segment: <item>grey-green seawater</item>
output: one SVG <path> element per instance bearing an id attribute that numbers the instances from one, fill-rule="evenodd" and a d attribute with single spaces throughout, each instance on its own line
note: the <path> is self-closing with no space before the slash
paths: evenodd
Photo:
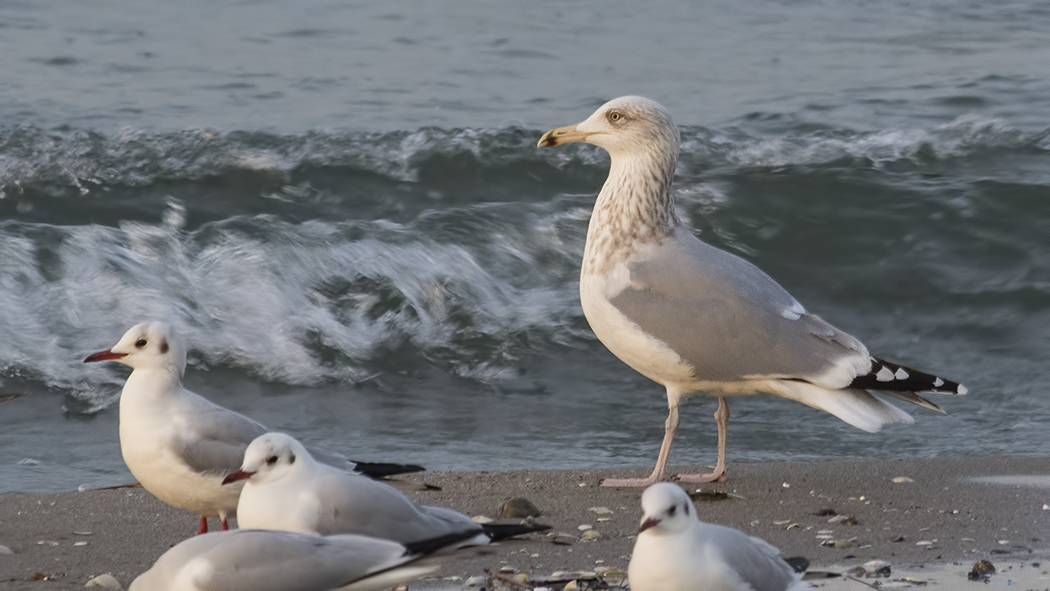
<path id="1" fill-rule="evenodd" d="M 80 363 L 87 354 L 110 347 L 131 324 L 155 317 L 172 323 L 190 344 L 188 387 L 274 427 L 365 460 L 409 461 L 440 470 L 649 465 L 655 460 L 666 411 L 663 390 L 612 357 L 593 337 L 578 306 L 577 277 L 589 211 L 606 171 L 606 155 L 585 145 L 540 152 L 534 144 L 544 129 L 580 121 L 605 99 L 633 92 L 665 103 L 684 130 L 675 192 L 678 206 L 702 239 L 746 257 L 772 275 L 812 311 L 861 338 L 874 354 L 966 383 L 968 397 L 936 397 L 948 416 L 915 408 L 916 424 L 867 434 L 798 403 L 759 397 L 732 401 L 729 461 L 939 456 L 1050 453 L 1050 150 L 1050 9 L 1022 3 L 896 5 L 885 11 L 864 3 L 657 3 L 648 8 L 547 2 L 371 5 L 219 2 L 193 12 L 150 1 L 134 12 L 110 3 L 59 5 L 15 2 L 0 6 L 5 73 L 0 91 L 0 390 L 31 393 L 0 405 L 0 490 L 62 490 L 127 482 L 117 440 L 117 397 L 127 369 Z M 714 450 L 713 403 L 699 398 L 686 404 L 671 463 L 711 462 Z"/>

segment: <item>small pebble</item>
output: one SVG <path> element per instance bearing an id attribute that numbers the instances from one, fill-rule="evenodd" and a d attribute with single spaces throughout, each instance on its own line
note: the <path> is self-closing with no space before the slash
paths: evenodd
<path id="1" fill-rule="evenodd" d="M 904 476 L 899 476 L 892 479 L 893 484 L 894 483 L 909 483 L 914 482 L 914 480 L 908 477 Z"/>
<path id="2" fill-rule="evenodd" d="M 597 530 L 592 529 L 583 532 L 581 536 L 581 541 L 592 541 L 602 536 Z"/>
<path id="3" fill-rule="evenodd" d="M 840 515 L 836 515 L 828 519 L 828 523 L 843 525 L 849 526 L 858 525 L 858 521 L 855 517 L 851 516 Z"/>
<path id="4" fill-rule="evenodd" d="M 85 546 L 88 545 L 88 542 L 84 541 L 78 541 L 73 543 L 73 546 L 77 546 L 77 547 L 81 546 Z"/>
<path id="5" fill-rule="evenodd" d="M 614 511 L 606 507 L 602 507 L 591 507 L 587 510 L 594 513 L 599 515 L 608 514 L 612 514 Z"/>
<path id="6" fill-rule="evenodd" d="M 119 590 L 123 589 L 116 578 L 109 574 L 104 574 L 94 577 L 85 584 L 85 587 L 99 587 L 107 589 Z"/>
<path id="7" fill-rule="evenodd" d="M 994 566 L 990 561 L 982 560 L 974 564 L 973 568 L 968 575 L 968 579 L 972 581 L 984 580 L 987 579 L 997 571 Z"/>
<path id="8" fill-rule="evenodd" d="M 476 576 L 472 576 L 467 579 L 465 583 L 468 586 L 480 586 L 486 584 L 487 581 L 486 577 Z"/>
<path id="9" fill-rule="evenodd" d="M 513 582 L 520 585 L 526 583 L 528 580 L 528 575 L 525 573 L 519 573 L 510 578 Z"/>
<path id="10" fill-rule="evenodd" d="M 553 544 L 560 545 L 570 545 L 574 544 L 577 540 L 577 538 L 569 534 L 562 532 L 558 532 L 551 534 L 547 535 L 552 538 L 551 541 Z"/>
<path id="11" fill-rule="evenodd" d="M 593 529 L 593 526 L 588 524 L 581 524 L 583 525 L 579 525 L 577 529 L 581 531 L 585 531 Z"/>
<path id="12" fill-rule="evenodd" d="M 0 545 L 0 555 L 13 555 L 14 553 L 9 547 L 2 545 Z"/>
<path id="13" fill-rule="evenodd" d="M 541 512 L 537 506 L 526 498 L 520 497 L 513 497 L 502 500 L 498 508 L 498 513 L 500 517 L 507 518 L 519 518 L 521 519 L 540 516 Z"/>
<path id="14" fill-rule="evenodd" d="M 472 517 L 472 521 L 476 523 L 483 524 L 488 524 L 494 521 L 492 518 L 483 515 L 480 515 Z"/>
<path id="15" fill-rule="evenodd" d="M 862 565 L 866 577 L 871 578 L 879 578 L 891 576 L 891 565 L 887 561 L 877 560 L 872 560 Z"/>
<path id="16" fill-rule="evenodd" d="M 564 591 L 574 591 L 578 589 L 578 587 L 575 580 L 571 581 L 568 582 L 563 588 Z"/>

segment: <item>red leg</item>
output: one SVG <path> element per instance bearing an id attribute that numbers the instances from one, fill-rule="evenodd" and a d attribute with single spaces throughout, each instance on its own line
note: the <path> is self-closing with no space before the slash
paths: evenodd
<path id="1" fill-rule="evenodd" d="M 208 533 L 208 525 L 206 516 L 200 516 L 200 524 L 198 532 L 198 535 Z"/>
<path id="2" fill-rule="evenodd" d="M 224 531 L 228 531 L 229 527 L 227 521 L 225 517 L 221 518 L 221 530 Z"/>

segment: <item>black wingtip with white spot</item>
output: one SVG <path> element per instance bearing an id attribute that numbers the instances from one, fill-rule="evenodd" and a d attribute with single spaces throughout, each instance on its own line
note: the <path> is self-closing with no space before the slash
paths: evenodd
<path id="1" fill-rule="evenodd" d="M 784 558 L 782 559 L 791 566 L 794 572 L 800 574 L 804 573 L 809 569 L 810 561 L 804 557 L 799 556 Z"/>
<path id="2" fill-rule="evenodd" d="M 354 461 L 354 470 L 358 473 L 373 479 L 379 480 L 391 476 L 425 471 L 425 468 L 415 465 L 388 463 L 362 462 Z"/>
<path id="3" fill-rule="evenodd" d="M 491 541 L 496 542 L 529 533 L 550 530 L 551 526 L 540 524 L 522 523 L 520 524 L 482 524 L 482 528 L 485 534 L 489 537 Z"/>
<path id="4" fill-rule="evenodd" d="M 966 387 L 958 383 L 871 356 L 872 368 L 870 372 L 854 379 L 849 388 L 880 391 L 923 406 L 931 405 L 937 410 L 941 410 L 925 399 L 913 394 L 919 392 L 957 394 L 961 395 L 967 393 Z"/>

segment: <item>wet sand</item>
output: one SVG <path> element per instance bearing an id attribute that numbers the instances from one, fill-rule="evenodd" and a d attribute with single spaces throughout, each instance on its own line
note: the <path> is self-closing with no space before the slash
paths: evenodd
<path id="1" fill-rule="evenodd" d="M 907 576 L 945 584 L 942 588 L 966 588 L 965 574 L 976 560 L 988 559 L 1001 570 L 991 581 L 1026 581 L 1026 588 L 1050 588 L 1050 507 L 1050 458 L 983 458 L 731 464 L 729 483 L 700 486 L 697 504 L 703 520 L 735 527 L 779 546 L 786 556 L 803 555 L 812 561 L 811 571 L 837 572 L 877 559 L 889 562 L 893 579 Z M 408 494 L 422 503 L 451 507 L 470 515 L 497 518 L 499 501 L 512 496 L 527 497 L 544 512 L 539 522 L 554 526 L 551 535 L 536 534 L 491 548 L 491 553 L 448 561 L 435 579 L 409 585 L 414 589 L 459 589 L 468 578 L 509 567 L 537 582 L 557 571 L 603 572 L 613 584 L 627 566 L 640 514 L 638 490 L 600 488 L 597 483 L 605 476 L 645 476 L 647 469 L 632 470 L 604 470 L 426 473 L 406 478 L 406 487 L 425 482 L 442 490 L 407 490 Z M 0 589 L 80 589 L 95 575 L 111 573 L 125 588 L 165 550 L 196 532 L 197 517 L 159 502 L 139 487 L 50 494 L 9 493 L 0 496 L 0 543 L 14 554 L 0 554 Z M 812 581 L 825 589 L 866 589 L 864 583 L 840 579 Z M 590 542 L 580 539 L 589 525 L 599 536 Z M 833 514 L 853 518 L 839 524 Z"/>

